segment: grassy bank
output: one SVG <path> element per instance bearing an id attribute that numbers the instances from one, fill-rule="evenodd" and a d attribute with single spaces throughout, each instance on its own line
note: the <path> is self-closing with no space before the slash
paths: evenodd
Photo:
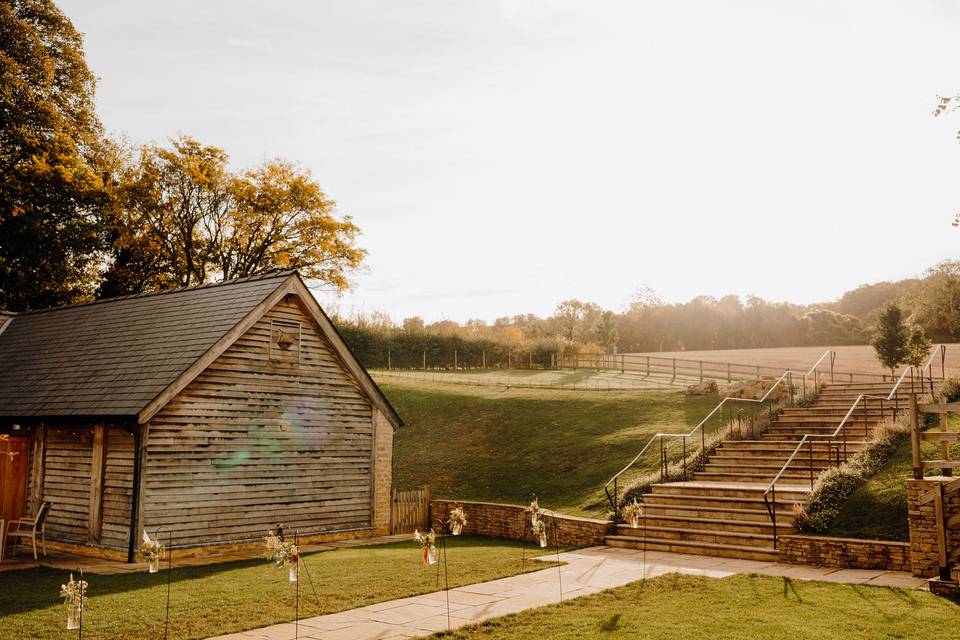
<path id="1" fill-rule="evenodd" d="M 287 580 L 287 571 L 261 559 L 173 570 L 169 638 L 203 638 L 293 620 L 295 616 L 295 585 Z M 423 567 L 419 548 L 413 542 L 344 549 L 303 556 L 319 598 L 319 606 L 305 571 L 301 570 L 300 595 L 300 617 L 336 612 L 382 601 L 435 591 L 436 567 Z M 84 575 L 89 584 L 84 612 L 83 638 L 107 640 L 163 637 L 166 584 L 166 574 L 142 574 Z M 60 585 L 67 580 L 68 572 L 44 568 L 0 572 L 0 638 L 68 638 L 77 634 L 65 631 L 65 609 L 58 595 Z M 517 542 L 465 537 L 448 539 L 448 562 L 450 586 L 465 585 L 521 573 L 521 549 Z M 526 570 L 542 569 L 546 564 L 526 562 Z M 542 550 L 527 548 L 526 555 L 537 554 Z"/>
<path id="2" fill-rule="evenodd" d="M 900 541 L 909 541 L 906 482 L 912 477 L 912 446 L 907 440 L 896 452 L 865 484 L 853 492 L 825 535 Z M 925 459 L 939 458 L 937 445 L 930 442 L 923 442 L 921 452 Z M 960 459 L 960 445 L 954 445 L 951 450 L 952 459 Z M 952 424 L 950 429 L 956 429 L 956 424 Z"/>
<path id="3" fill-rule="evenodd" d="M 396 433 L 394 482 L 399 488 L 430 484 L 436 494 L 458 499 L 525 503 L 533 492 L 539 494 L 541 506 L 572 514 L 603 515 L 607 509 L 601 485 L 637 453 L 648 438 L 656 431 L 686 429 L 700 421 L 718 402 L 717 396 L 689 397 L 677 391 L 574 391 L 472 387 L 384 377 L 381 386 L 408 424 Z M 648 470 L 657 464 L 653 454 L 639 469 Z M 710 425 L 717 429 L 719 419 Z"/>
<path id="4" fill-rule="evenodd" d="M 434 637 L 476 640 L 490 638 L 501 640 L 536 638 L 571 640 L 583 638 L 636 639 L 682 638 L 694 640 L 741 640 L 748 637 L 769 640 L 821 640 L 825 638 L 842 638 L 940 640 L 953 634 L 960 626 L 960 607 L 957 603 L 920 591 L 815 582 L 757 576 L 740 576 L 718 579 L 671 574 L 565 602 L 499 618 Z"/>

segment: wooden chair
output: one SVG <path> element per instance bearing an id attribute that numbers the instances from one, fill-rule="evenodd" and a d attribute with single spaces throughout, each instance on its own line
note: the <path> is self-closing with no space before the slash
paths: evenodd
<path id="1" fill-rule="evenodd" d="M 45 543 L 45 520 L 51 506 L 51 502 L 43 502 L 37 512 L 34 518 L 30 519 L 25 518 L 9 522 L 6 538 L 14 538 L 13 554 L 15 557 L 19 539 L 30 539 L 32 544 L 34 560 L 38 559 L 37 548 L 37 535 L 39 532 L 43 551 L 43 555 L 47 555 Z"/>

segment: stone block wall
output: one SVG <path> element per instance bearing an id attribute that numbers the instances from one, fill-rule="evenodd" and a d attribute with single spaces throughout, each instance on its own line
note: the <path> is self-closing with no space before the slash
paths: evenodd
<path id="1" fill-rule="evenodd" d="M 372 526 L 377 535 L 390 534 L 392 501 L 393 451 L 393 442 L 394 430 L 392 425 L 379 410 L 374 409 L 373 414 L 374 427 L 373 458 L 373 503 Z"/>
<path id="2" fill-rule="evenodd" d="M 910 533 L 910 555 L 913 575 L 923 577 L 933 577 L 938 575 L 939 565 L 934 501 L 920 504 L 920 496 L 942 484 L 953 482 L 956 478 L 931 477 L 921 480 L 907 480 L 908 498 L 908 513 Z M 960 491 L 951 491 L 944 494 L 944 509 L 945 519 L 960 513 Z M 946 531 L 947 552 L 960 548 L 960 525 L 951 528 Z"/>
<path id="3" fill-rule="evenodd" d="M 785 563 L 814 565 L 824 567 L 872 569 L 896 571 L 911 571 L 910 548 L 909 543 L 865 540 L 857 539 L 813 536 L 787 535 L 778 538 L 780 561 Z"/>
<path id="4" fill-rule="evenodd" d="M 525 506 L 480 502 L 467 502 L 437 499 L 431 502 L 432 520 L 441 519 L 446 522 L 449 512 L 458 505 L 464 509 L 467 521 L 464 533 L 468 534 L 519 540 L 525 535 L 530 541 L 529 516 Z M 603 545 L 605 536 L 611 534 L 611 524 L 606 521 L 558 514 L 556 517 L 545 514 L 548 525 L 548 537 L 550 545 L 555 544 L 555 534 L 560 545 L 578 547 Z"/>

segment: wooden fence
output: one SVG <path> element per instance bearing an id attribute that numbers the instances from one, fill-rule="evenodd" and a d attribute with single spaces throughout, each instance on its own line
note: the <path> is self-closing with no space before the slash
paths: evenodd
<path id="1" fill-rule="evenodd" d="M 635 354 L 574 354 L 557 355 L 552 364 L 558 369 L 575 369 L 615 370 L 624 373 L 630 372 L 650 376 L 654 375 L 702 381 L 708 379 L 719 381 L 750 380 L 763 377 L 778 378 L 786 369 L 760 365 Z M 893 377 L 886 374 L 834 371 L 831 362 L 829 367 L 822 371 L 818 370 L 811 377 L 815 384 L 822 382 L 876 382 L 893 381 Z"/>
<path id="2" fill-rule="evenodd" d="M 912 433 L 913 474 L 915 479 L 923 479 L 927 469 L 940 469 L 941 475 L 949 477 L 953 475 L 953 469 L 960 468 L 960 461 L 952 460 L 950 449 L 952 443 L 960 441 L 960 432 L 953 432 L 949 430 L 950 415 L 960 413 L 960 402 L 918 404 L 916 400 L 916 394 L 910 394 L 910 410 Z M 932 441 L 938 443 L 940 458 L 931 460 L 922 460 L 920 446 L 921 441 Z M 938 415 L 938 430 L 922 432 L 922 426 L 925 422 L 921 417 L 926 414 Z"/>
<path id="3" fill-rule="evenodd" d="M 411 533 L 416 529 L 423 531 L 430 530 L 430 499 L 431 494 L 429 485 L 421 488 L 408 490 L 393 489 L 391 513 L 391 533 Z"/>

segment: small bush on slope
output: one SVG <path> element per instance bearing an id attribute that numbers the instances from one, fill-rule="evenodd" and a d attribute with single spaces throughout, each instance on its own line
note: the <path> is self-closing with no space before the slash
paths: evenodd
<path id="1" fill-rule="evenodd" d="M 863 484 L 883 466 L 909 437 L 909 425 L 907 416 L 902 416 L 895 422 L 886 422 L 878 424 L 868 445 L 840 466 L 830 468 L 821 473 L 806 505 L 797 505 L 795 511 L 797 516 L 795 525 L 799 531 L 813 533 L 823 533 L 827 531 L 840 512 L 845 502 L 857 488 Z"/>

